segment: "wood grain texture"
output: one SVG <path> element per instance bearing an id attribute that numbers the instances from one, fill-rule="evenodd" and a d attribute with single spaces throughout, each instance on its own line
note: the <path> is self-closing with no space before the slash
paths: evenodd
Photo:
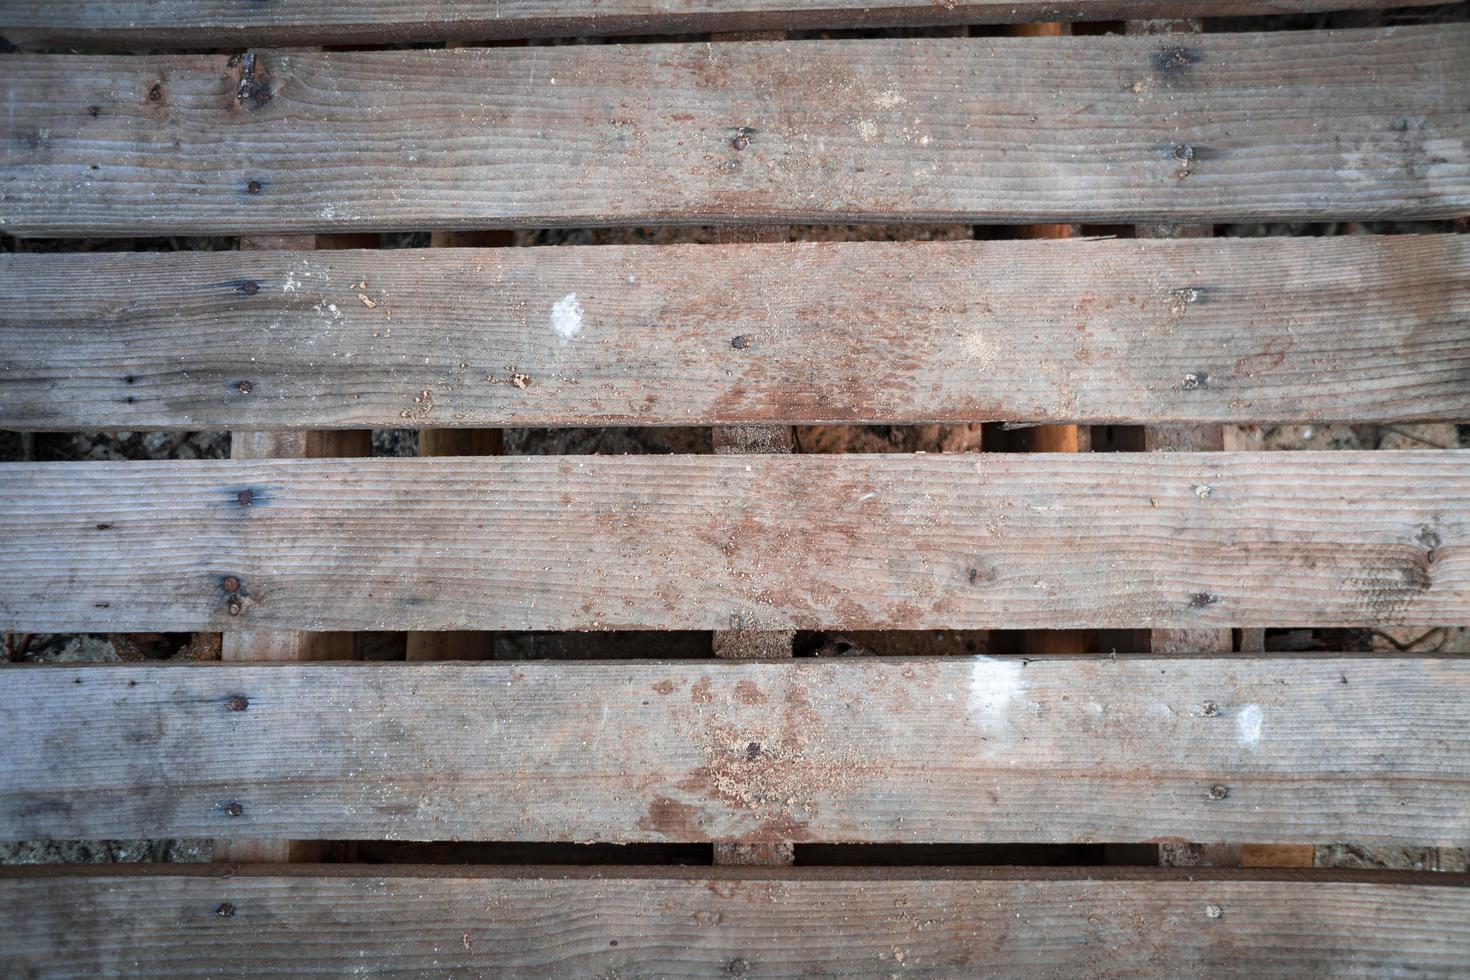
<path id="1" fill-rule="evenodd" d="M 1184 45 L 1149 37 L 967 38 L 341 52 L 269 50 L 236 56 L 11 56 L 0 63 L 9 136 L 0 146 L 0 230 L 19 235 L 238 233 L 588 225 L 904 221 L 960 223 L 1458 217 L 1470 210 L 1470 121 L 1462 96 L 1470 84 L 1470 24 L 1439 24 L 1381 30 L 1205 35 Z"/>
<path id="2" fill-rule="evenodd" d="M 1470 237 L 1430 235 L 1283 239 L 630 246 L 408 251 L 0 255 L 0 419 L 12 429 L 438 426 L 985 421 L 1199 422 L 1456 421 L 1470 419 Z"/>
<path id="3" fill-rule="evenodd" d="M 1454 658 L 1122 658 L 871 658 L 774 662 L 246 665 L 13 669 L 0 687 L 0 714 L 9 736 L 0 782 L 0 838 L 13 839 L 247 835 L 260 838 L 657 842 L 946 842 L 1331 841 L 1457 846 L 1470 843 L 1470 739 L 1463 713 L 1470 661 Z"/>
<path id="4" fill-rule="evenodd" d="M 394 974 L 533 978 L 590 977 L 868 976 L 987 977 L 1088 976 L 1169 977 L 1458 977 L 1470 970 L 1470 895 L 1461 876 L 1386 877 L 1356 881 L 1314 876 L 1298 881 L 1207 877 L 1208 871 L 1098 880 L 1041 873 L 1033 878 L 950 870 L 943 876 L 908 869 L 876 875 L 845 868 L 846 878 L 807 872 L 687 869 L 581 875 L 555 868 L 478 875 L 460 868 L 447 874 L 322 868 L 295 875 L 252 872 L 151 875 L 110 873 L 0 877 L 0 969 L 8 975 L 44 978 L 136 973 L 159 977 L 263 973 L 273 976 L 342 975 L 370 966 Z"/>
<path id="5" fill-rule="evenodd" d="M 290 4 L 240 3 L 235 0 L 79 0 L 59 6 L 52 0 L 9 0 L 0 10 L 0 33 L 13 43 L 31 47 L 87 46 L 92 48 L 227 47 L 250 45 L 335 45 L 453 40 L 475 41 L 554 36 L 798 30 L 1023 22 L 1047 17 L 1071 20 L 1268 13 L 1381 7 L 1381 0 L 1214 0 L 945 0 L 886 0 L 863 3 L 844 0 L 355 0 L 349 5 L 326 0 L 294 0 Z M 1407 0 L 1411 6 L 1428 0 Z"/>
<path id="6" fill-rule="evenodd" d="M 1470 615 L 1470 454 L 1459 451 L 1410 452 L 786 456 L 550 457 L 6 464 L 0 530 L 8 555 L 0 567 L 0 628 L 15 632 L 112 632 L 259 629 L 967 629 L 1462 625 Z"/>

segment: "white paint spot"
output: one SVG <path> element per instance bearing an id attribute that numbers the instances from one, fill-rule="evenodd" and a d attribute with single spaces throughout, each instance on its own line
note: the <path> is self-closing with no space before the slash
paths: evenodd
<path id="1" fill-rule="evenodd" d="M 968 709 L 971 721 L 977 723 L 983 733 L 998 735 L 1006 733 L 1009 728 L 1009 714 L 1013 703 L 1024 693 L 1025 687 L 1021 674 L 1024 667 L 1020 661 L 998 660 L 982 656 L 975 658 L 968 688 Z"/>
<path id="2" fill-rule="evenodd" d="M 563 297 L 553 305 L 550 315 L 550 321 L 553 332 L 557 335 L 561 343 L 567 343 L 581 333 L 583 312 L 574 292 Z"/>
<path id="3" fill-rule="evenodd" d="M 288 271 L 285 281 L 282 288 L 282 292 L 291 292 L 299 290 L 300 284 L 293 272 Z"/>
<path id="4" fill-rule="evenodd" d="M 1236 717 L 1236 725 L 1239 742 L 1242 747 L 1254 750 L 1258 747 L 1262 732 L 1263 722 L 1263 710 L 1258 704 L 1248 704 L 1239 710 Z"/>

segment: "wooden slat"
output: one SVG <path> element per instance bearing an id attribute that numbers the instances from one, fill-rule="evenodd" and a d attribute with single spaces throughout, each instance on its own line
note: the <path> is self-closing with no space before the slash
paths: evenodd
<path id="1" fill-rule="evenodd" d="M 0 684 L 0 715 L 9 734 L 0 784 L 0 836 L 6 839 L 213 836 L 559 841 L 1126 842 L 1165 840 L 1264 842 L 1334 840 L 1456 846 L 1470 843 L 1470 735 L 1463 721 L 1470 661 L 1453 658 L 1124 658 L 978 658 L 582 663 L 16 668 Z"/>
<path id="2" fill-rule="evenodd" d="M 241 3 L 236 0 L 76 0 L 60 6 L 52 0 L 9 0 L 0 10 L 0 33 L 13 43 L 37 47 L 76 45 L 119 48 L 218 47 L 264 44 L 301 45 L 481 40 L 558 36 L 823 29 L 1022 22 L 1046 17 L 1077 20 L 1196 15 L 1275 13 L 1283 9 L 1280 0 L 952 0 L 889 0 L 861 3 L 848 0 L 428 0 L 356 0 L 348 5 L 328 0 L 294 0 L 290 3 Z M 1292 0 L 1291 11 L 1355 9 L 1382 6 L 1382 0 Z M 1408 0 L 1400 6 L 1427 3 L 1431 0 Z"/>
<path id="3" fill-rule="evenodd" d="M 1126 875 L 1035 870 L 809 869 L 796 873 L 757 869 L 630 869 L 593 874 L 558 868 L 504 871 L 319 867 L 292 873 L 247 868 L 222 876 L 220 867 L 148 875 L 123 869 L 84 875 L 12 871 L 0 878 L 0 970 L 14 976 L 94 976 L 123 972 L 162 977 L 235 974 L 348 975 L 367 968 L 411 975 L 542 977 L 931 976 L 1303 977 L 1463 976 L 1470 968 L 1470 894 L 1464 876 L 1368 874 L 1235 875 L 1204 871 Z"/>
<path id="4" fill-rule="evenodd" d="M 1439 24 L 1383 30 L 1206 35 L 1185 45 L 1147 37 L 985 38 L 335 52 L 269 50 L 238 56 L 11 56 L 0 62 L 0 102 L 11 134 L 0 146 L 0 231 L 28 235 L 431 229 L 569 225 L 887 221 L 1022 222 L 1457 217 L 1470 210 L 1469 24 Z"/>
<path id="5" fill-rule="evenodd" d="M 278 629 L 967 629 L 1462 625 L 1470 616 L 1470 454 L 1458 451 L 1308 453 L 575 457 L 6 464 L 0 506 L 0 630 L 22 632 Z"/>
<path id="6" fill-rule="evenodd" d="M 1460 421 L 1470 418 L 1470 237 L 1438 235 L 1235 240 L 792 244 L 326 252 L 0 255 L 0 419 L 12 429 L 441 426 L 1036 420 L 1114 422 Z"/>

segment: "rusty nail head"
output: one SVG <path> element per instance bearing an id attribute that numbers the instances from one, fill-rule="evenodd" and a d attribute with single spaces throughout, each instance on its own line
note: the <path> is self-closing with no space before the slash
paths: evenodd
<path id="1" fill-rule="evenodd" d="M 1212 800 L 1221 800 L 1226 798 L 1229 793 L 1228 787 L 1222 784 L 1214 784 L 1209 791 L 1209 798 Z"/>
<path id="2" fill-rule="evenodd" d="M 247 193 L 253 195 L 257 195 L 262 192 L 263 186 L 259 180 L 249 180 L 246 186 Z"/>
<path id="3" fill-rule="evenodd" d="M 238 598 L 233 598 L 232 596 L 227 608 L 229 615 L 234 616 L 239 616 L 242 610 L 242 605 Z"/>
<path id="4" fill-rule="evenodd" d="M 1205 701 L 1202 706 L 1203 714 L 1207 717 L 1213 717 L 1219 714 L 1218 705 L 1212 701 Z"/>
<path id="5" fill-rule="evenodd" d="M 241 695 L 235 695 L 229 698 L 228 704 L 229 710 L 237 712 L 242 712 L 248 709 L 249 703 L 248 699 Z"/>
<path id="6" fill-rule="evenodd" d="M 221 583 L 225 592 L 230 593 L 236 593 L 239 589 L 241 584 L 238 578 L 234 576 L 226 576 Z"/>
<path id="7" fill-rule="evenodd" d="M 736 958 L 729 963 L 728 968 L 729 973 L 733 975 L 738 976 L 745 974 L 748 969 L 748 965 L 746 961 L 740 958 Z"/>
<path id="8" fill-rule="evenodd" d="M 249 394 L 253 389 L 253 383 L 247 380 L 241 380 L 236 387 L 243 394 Z"/>
<path id="9" fill-rule="evenodd" d="M 218 916 L 223 917 L 228 917 L 233 916 L 236 910 L 234 905 L 228 902 L 224 902 L 219 905 L 216 911 Z"/>
<path id="10" fill-rule="evenodd" d="M 750 338 L 745 335 L 738 335 L 731 340 L 731 348 L 738 350 L 744 350 L 750 346 Z"/>
<path id="11" fill-rule="evenodd" d="M 236 817 L 243 814 L 243 805 L 236 801 L 232 801 L 224 807 L 226 814 L 232 817 Z"/>
<path id="12" fill-rule="evenodd" d="M 253 503 L 253 491 L 249 489 L 245 489 L 240 491 L 237 495 L 237 500 L 241 506 L 251 506 Z"/>
<path id="13" fill-rule="evenodd" d="M 738 151 L 746 149 L 749 145 L 749 140 L 748 136 L 742 134 L 736 136 L 731 142 L 731 146 Z"/>

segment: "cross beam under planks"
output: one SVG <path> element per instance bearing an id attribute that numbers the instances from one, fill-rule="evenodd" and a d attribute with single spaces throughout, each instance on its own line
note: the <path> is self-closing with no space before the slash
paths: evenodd
<path id="1" fill-rule="evenodd" d="M 968 421 L 1187 423 L 1457 421 L 1470 415 L 1470 237 L 1410 236 L 1225 240 L 785 244 L 363 251 L 0 255 L 0 417 L 17 429 L 245 428 Z"/>
<path id="2" fill-rule="evenodd" d="M 0 629 L 18 632 L 275 629 L 919 629 L 1462 625 L 1470 615 L 1470 453 L 1420 452 L 593 457 L 60 463 L 8 463 L 0 524 L 9 555 L 0 566 Z"/>
<path id="3" fill-rule="evenodd" d="M 188 234 L 597 225 L 889 221 L 1036 222 L 1458 217 L 1470 209 L 1470 122 L 1462 96 L 1470 86 L 1470 23 L 1380 30 L 1204 35 L 1186 42 L 1142 37 L 981 38 L 334 52 L 267 50 L 240 57 L 11 55 L 0 62 L 0 104 L 13 137 L 0 147 L 0 230 L 17 235 Z"/>
<path id="4" fill-rule="evenodd" d="M 80 46 L 91 48 L 225 47 L 262 44 L 299 45 L 398 44 L 431 41 L 475 41 L 532 37 L 857 28 L 1021 22 L 1046 18 L 1070 20 L 1275 13 L 1282 9 L 1279 0 L 950 0 L 882 0 L 857 3 L 852 0 L 513 0 L 362 0 L 346 5 L 330 0 L 295 0 L 288 4 L 242 4 L 235 0 L 77 0 L 61 6 L 50 0 L 9 0 L 0 11 L 0 33 L 13 43 L 31 47 Z M 1381 0 L 1293 0 L 1293 12 L 1381 7 Z M 1404 6 L 1433 0 L 1409 0 Z"/>
<path id="5" fill-rule="evenodd" d="M 0 691 L 0 717 L 9 736 L 0 776 L 0 839 L 225 836 L 346 839 L 655 842 L 1073 843 L 1177 840 L 1255 842 L 1335 840 L 1463 846 L 1470 842 L 1470 735 L 1463 724 L 1470 660 L 1451 657 L 939 658 L 754 661 L 26 667 L 7 670 Z"/>

